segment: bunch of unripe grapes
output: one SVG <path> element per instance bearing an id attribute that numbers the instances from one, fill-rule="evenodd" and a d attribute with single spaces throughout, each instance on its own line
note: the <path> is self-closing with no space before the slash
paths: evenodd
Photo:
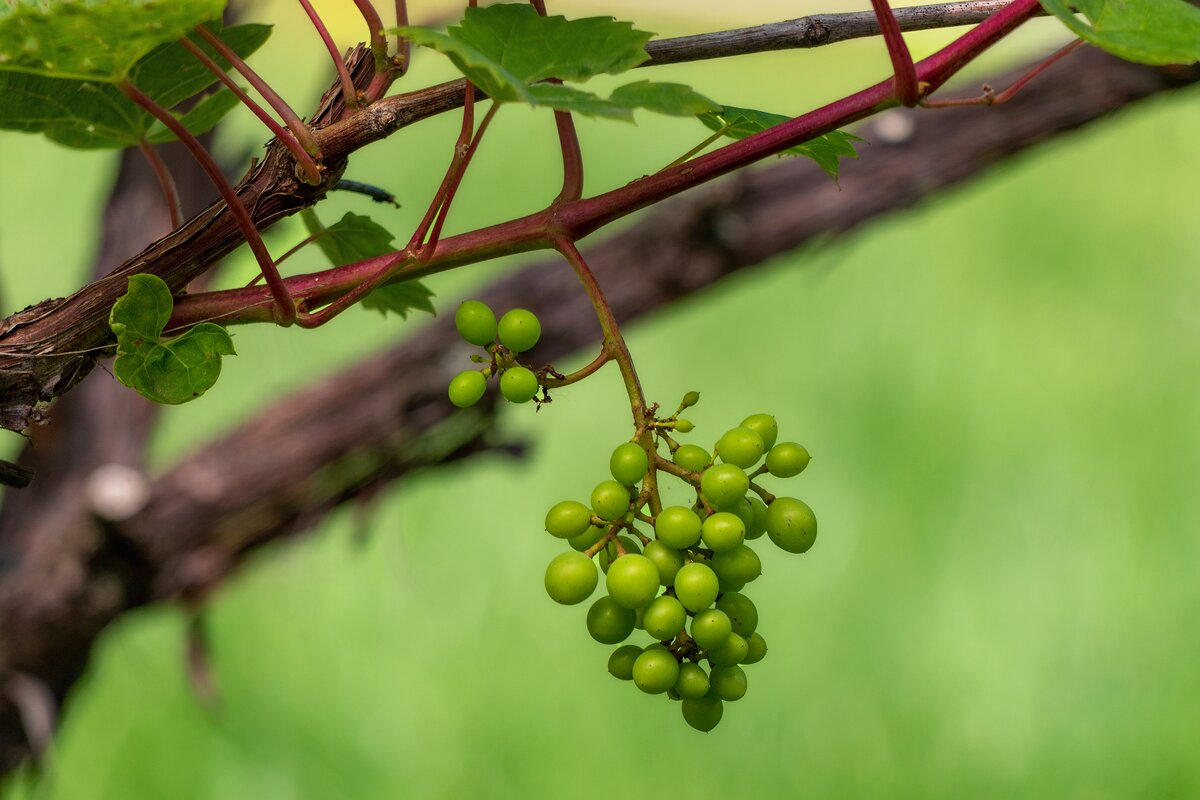
<path id="1" fill-rule="evenodd" d="M 707 733 L 721 721 L 724 703 L 741 699 L 748 689 L 744 667 L 762 660 L 768 647 L 758 629 L 759 613 L 744 589 L 761 575 L 761 560 L 749 543 L 765 535 L 778 547 L 790 553 L 804 553 L 812 546 L 818 529 L 809 505 L 793 497 L 776 497 L 754 482 L 760 475 L 787 478 L 800 474 L 809 462 L 808 450 L 794 442 L 777 442 L 778 428 L 774 416 L 756 413 L 722 435 L 711 452 L 695 444 L 678 444 L 670 434 L 690 431 L 694 426 L 677 414 L 699 399 L 690 391 L 674 417 L 651 423 L 644 435 L 616 447 L 609 462 L 612 478 L 595 485 L 589 505 L 573 500 L 558 502 L 547 513 L 546 530 L 572 547 L 552 560 L 545 573 L 545 588 L 552 599 L 568 606 L 590 599 L 604 571 L 606 593 L 591 604 L 586 617 L 587 630 L 597 643 L 619 646 L 609 656 L 608 671 L 619 680 L 630 680 L 642 691 L 680 701 L 683 717 L 691 727 Z M 650 510 L 659 475 L 673 475 L 695 489 L 695 503 Z M 638 629 L 652 640 L 646 644 L 624 643 Z"/>
<path id="2" fill-rule="evenodd" d="M 451 380 L 448 387 L 449 398 L 454 405 L 463 408 L 473 405 L 485 394 L 488 378 L 498 374 L 501 393 L 511 403 L 525 403 L 535 398 L 540 388 L 538 376 L 535 372 L 517 361 L 517 355 L 529 350 L 537 343 L 541 333 L 540 322 L 532 312 L 524 309 L 511 309 L 498 320 L 490 307 L 480 301 L 468 300 L 460 305 L 455 316 L 455 324 L 459 333 L 467 342 L 485 349 L 488 357 L 474 357 L 477 361 L 488 364 L 485 368 L 462 371 Z"/>

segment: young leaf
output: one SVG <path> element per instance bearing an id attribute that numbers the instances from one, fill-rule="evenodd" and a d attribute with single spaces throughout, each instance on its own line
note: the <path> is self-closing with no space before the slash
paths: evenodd
<path id="1" fill-rule="evenodd" d="M 402 319 L 406 319 L 410 311 L 415 310 L 427 312 L 432 315 L 437 313 L 430 299 L 435 295 L 420 281 L 413 280 L 379 287 L 366 296 L 361 302 L 362 308 L 370 310 L 376 310 L 385 316 L 390 312 L 398 314 Z"/>
<path id="2" fill-rule="evenodd" d="M 348 212 L 335 224 L 325 227 L 311 210 L 305 210 L 301 215 L 309 233 L 317 237 L 313 240 L 335 267 L 394 252 L 393 235 L 368 217 Z M 360 301 L 363 308 L 376 310 L 385 315 L 390 311 L 406 319 L 409 311 L 416 310 L 434 314 L 436 310 L 430 300 L 434 295 L 421 281 L 414 280 L 380 286 Z"/>
<path id="3" fill-rule="evenodd" d="M 179 38 L 197 25 L 220 17 L 227 0 L 29 0 L 0 3 L 0 70 L 10 70 L 54 77 L 115 83 L 126 77 L 135 63 L 156 47 Z"/>
<path id="4" fill-rule="evenodd" d="M 1074 33 L 1086 41 L 1127 60 L 1149 64 L 1190 64 L 1200 60 L 1200 9 L 1183 0 L 1061 0 L 1041 0 L 1042 6 L 1050 13 L 1057 17 Z M 1071 6 L 1081 11 L 1087 20 L 1077 17 Z"/>
<path id="5" fill-rule="evenodd" d="M 699 120 L 712 130 L 733 139 L 742 139 L 789 120 L 789 117 L 753 109 L 725 106 L 721 111 L 699 115 Z M 862 141 L 861 137 L 841 131 L 834 131 L 783 151 L 784 154 L 799 155 L 813 159 L 834 181 L 839 177 L 839 158 L 857 158 L 857 153 L 852 143 L 856 141 Z"/>
<path id="6" fill-rule="evenodd" d="M 468 8 L 462 22 L 443 33 L 413 26 L 395 29 L 416 43 L 447 55 L 467 78 L 497 102 L 522 102 L 590 116 L 632 121 L 634 109 L 642 108 L 660 113 L 688 116 L 720 108 L 687 86 L 642 80 L 619 88 L 607 99 L 576 87 L 539 82 L 552 77 L 579 83 L 600 74 L 619 74 L 648 59 L 644 46 L 652 34 L 633 29 L 631 23 L 597 17 L 569 21 L 560 16 L 541 17 L 527 4 L 502 4 L 483 8 Z"/>
<path id="7" fill-rule="evenodd" d="M 446 53 L 475 83 L 475 78 L 466 70 L 481 67 L 485 73 L 497 68 L 520 84 L 529 84 L 552 77 L 579 82 L 600 74 L 620 74 L 649 59 L 644 47 L 653 34 L 634 29 L 630 23 L 603 17 L 568 20 L 561 16 L 541 17 L 529 4 L 498 4 L 484 8 L 468 8 L 461 23 L 448 28 L 444 35 L 423 28 L 405 27 L 394 30 L 421 44 Z"/>
<path id="8" fill-rule="evenodd" d="M 169 288 L 159 277 L 148 274 L 137 274 L 129 278 L 127 293 L 117 300 L 110 313 L 109 324 L 117 338 L 117 356 L 112 369 L 118 380 L 154 402 L 178 405 L 200 396 L 214 384 L 220 373 L 222 356 L 235 354 L 231 338 L 224 328 L 212 323 L 201 323 L 173 340 L 160 338 L 171 315 L 173 302 Z"/>
<path id="9" fill-rule="evenodd" d="M 119 148 L 133 146 L 154 127 L 161 127 L 154 118 L 131 101 L 113 86 L 95 82 L 0 71 L 0 128 L 44 133 L 49 139 L 76 148 Z M 169 108 L 213 85 L 217 78 L 180 45 L 173 42 L 158 48 L 139 62 L 131 72 L 132 80 L 160 105 Z M 248 24 L 222 29 L 217 35 L 243 57 L 249 56 L 265 41 L 271 31 L 269 26 Z M 191 39 L 224 65 L 209 45 L 193 35 Z M 226 99 L 209 101 L 219 104 L 196 114 L 213 114 Z M 154 135 L 155 141 L 166 141 L 159 135 Z M 193 118 L 195 124 L 204 120 Z"/>

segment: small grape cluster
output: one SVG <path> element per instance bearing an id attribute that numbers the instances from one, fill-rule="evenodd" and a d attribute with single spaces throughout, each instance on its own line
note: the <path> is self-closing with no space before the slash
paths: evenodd
<path id="1" fill-rule="evenodd" d="M 513 309 L 504 314 L 498 322 L 491 308 L 481 301 L 469 300 L 460 304 L 455 316 L 456 329 L 467 342 L 485 348 L 487 357 L 473 356 L 475 361 L 489 365 L 483 368 L 463 371 L 451 380 L 448 387 L 449 398 L 454 405 L 461 408 L 469 407 L 479 401 L 485 392 L 488 378 L 498 374 L 501 393 L 511 403 L 525 403 L 535 398 L 540 388 L 539 376 L 531 369 L 517 362 L 517 355 L 531 349 L 541 337 L 541 325 L 536 315 L 525 309 Z"/>
<path id="2" fill-rule="evenodd" d="M 559 502 L 548 511 L 545 526 L 550 535 L 567 540 L 572 549 L 553 558 L 545 573 L 545 589 L 553 600 L 569 606 L 590 599 L 600 580 L 594 557 L 606 575 L 606 594 L 590 605 L 585 621 L 591 637 L 603 645 L 620 644 L 639 628 L 653 640 L 649 645 L 622 644 L 609 656 L 608 671 L 619 680 L 631 680 L 642 691 L 680 700 L 684 719 L 691 727 L 707 733 L 721 721 L 724 702 L 740 700 L 748 690 L 744 666 L 763 660 L 768 647 L 758 628 L 758 609 L 742 589 L 761 575 L 761 560 L 748 542 L 766 534 L 775 545 L 790 553 L 804 553 L 813 545 L 818 527 L 810 506 L 792 497 L 775 497 L 753 481 L 760 475 L 788 478 L 800 474 L 810 461 L 806 448 L 794 442 L 776 442 L 778 431 L 774 416 L 755 413 L 721 436 L 712 453 L 695 444 L 678 444 L 669 434 L 693 430 L 693 424 L 677 415 L 700 398 L 690 391 L 672 418 L 651 421 L 645 429 L 651 436 L 638 436 L 614 449 L 609 463 L 613 479 L 600 482 L 592 491 L 590 507 L 573 499 Z M 695 503 L 652 510 L 659 471 L 675 476 L 696 489 Z M 664 444 L 670 450 L 670 459 L 658 452 Z"/>

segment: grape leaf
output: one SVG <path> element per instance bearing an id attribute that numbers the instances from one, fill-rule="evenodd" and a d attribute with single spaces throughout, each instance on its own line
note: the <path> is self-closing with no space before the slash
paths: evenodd
<path id="1" fill-rule="evenodd" d="M 335 267 L 394 252 L 393 235 L 368 217 L 348 212 L 335 224 L 325 227 L 310 209 L 301 213 L 308 232 L 315 237 L 314 241 Z M 369 293 L 361 302 L 362 308 L 376 310 L 385 315 L 390 311 L 406 319 L 410 311 L 417 310 L 435 314 L 435 309 L 430 300 L 434 295 L 421 281 L 412 280 L 381 286 Z"/>
<path id="2" fill-rule="evenodd" d="M 119 148 L 133 146 L 154 127 L 162 127 L 153 117 L 131 101 L 113 86 L 95 82 L 0 71 L 0 128 L 44 133 L 49 139 L 76 148 Z M 169 108 L 213 85 L 217 78 L 179 44 L 174 42 L 158 47 L 131 70 L 131 80 L 160 105 Z M 270 33 L 270 26 L 249 24 L 229 27 L 218 32 L 218 36 L 243 57 L 247 57 L 265 42 Z M 192 40 L 225 67 L 225 63 L 207 43 L 192 35 Z M 213 114 L 220 105 L 196 113 Z M 208 120 L 194 117 L 193 124 Z M 155 141 L 165 141 L 157 134 Z M 225 103 L 223 99 L 210 102 Z"/>
<path id="3" fill-rule="evenodd" d="M 374 310 L 385 316 L 390 312 L 398 314 L 402 319 L 406 319 L 411 310 L 424 311 L 432 315 L 436 312 L 431 300 L 434 295 L 422 282 L 413 280 L 381 286 L 367 295 L 361 302 L 363 309 Z"/>
<path id="4" fill-rule="evenodd" d="M 742 139 L 792 119 L 786 116 L 753 109 L 725 106 L 720 112 L 699 114 L 699 120 L 712 130 L 733 139 Z M 784 154 L 805 156 L 813 160 L 834 180 L 838 179 L 840 158 L 858 158 L 853 142 L 862 141 L 861 137 L 842 131 L 834 131 L 783 151 Z"/>
<path id="5" fill-rule="evenodd" d="M 7 0 L 0 4 L 0 70 L 10 70 L 52 77 L 115 83 L 128 76 L 135 63 L 159 45 L 178 39 L 198 24 L 221 17 L 227 0 Z"/>
<path id="6" fill-rule="evenodd" d="M 1200 9 L 1183 0 L 1064 0 L 1040 0 L 1045 10 L 1057 17 L 1074 33 L 1086 41 L 1127 60 L 1154 65 L 1175 64 L 1190 64 L 1200 60 Z M 1078 9 L 1087 19 L 1077 17 L 1071 6 Z"/>
<path id="7" fill-rule="evenodd" d="M 153 401 L 164 404 L 178 404 L 187 402 L 205 393 L 219 377 L 222 356 L 236 354 L 229 334 L 224 328 L 213 323 L 200 323 L 178 337 L 163 340 L 162 332 L 171 316 L 173 301 L 169 287 L 159 277 L 148 274 L 137 274 L 129 278 L 127 293 L 117 300 L 110 313 L 109 324 L 117 338 L 117 356 L 113 366 L 114 373 L 120 382 Z"/>
<path id="8" fill-rule="evenodd" d="M 687 116 L 717 110 L 719 106 L 688 87 L 680 84 L 639 81 L 616 89 L 608 99 L 572 86 L 538 83 L 549 78 L 580 82 L 601 74 L 619 74 L 647 60 L 644 45 L 653 34 L 633 29 L 632 24 L 603 17 L 568 20 L 560 16 L 541 17 L 527 4 L 502 4 L 481 8 L 468 8 L 462 22 L 443 33 L 420 27 L 403 27 L 392 30 L 409 37 L 413 42 L 445 54 L 467 78 L 497 102 L 520 102 L 598 117 L 632 121 L 634 108 L 642 108 L 660 113 Z"/>

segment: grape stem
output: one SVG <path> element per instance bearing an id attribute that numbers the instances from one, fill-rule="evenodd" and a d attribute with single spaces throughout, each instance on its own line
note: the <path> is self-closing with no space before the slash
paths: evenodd
<path id="1" fill-rule="evenodd" d="M 769 505 L 771 503 L 777 498 L 774 495 L 762 487 L 751 481 L 750 488 L 757 493 L 764 502 Z"/>
<path id="2" fill-rule="evenodd" d="M 597 372 L 600 368 L 612 360 L 612 353 L 606 348 L 602 348 L 600 354 L 587 365 L 579 370 L 559 378 L 545 377 L 541 382 L 545 388 L 561 388 L 578 382 Z"/>
<path id="3" fill-rule="evenodd" d="M 654 465 L 656 469 L 672 475 L 696 487 L 700 485 L 700 473 L 687 470 L 680 466 L 656 453 Z"/>

